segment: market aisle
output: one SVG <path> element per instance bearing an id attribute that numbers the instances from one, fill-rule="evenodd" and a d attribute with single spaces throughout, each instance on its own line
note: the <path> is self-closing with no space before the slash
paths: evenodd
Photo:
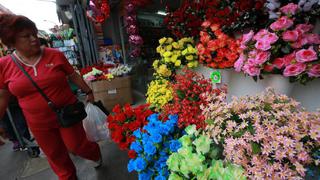
<path id="1" fill-rule="evenodd" d="M 71 157 L 76 165 L 78 174 L 79 180 L 98 180 L 115 179 L 124 180 L 137 179 L 137 175 L 134 173 L 129 174 L 126 167 L 127 167 L 128 158 L 126 152 L 122 151 L 118 149 L 117 145 L 110 141 L 103 141 L 100 145 L 103 155 L 103 166 L 96 170 L 85 160 L 77 157 Z M 51 180 L 58 180 L 50 168 L 45 168 L 45 170 L 27 177 L 22 178 L 23 173 L 30 159 L 25 152 L 13 152 L 11 149 L 11 143 L 7 142 L 5 145 L 0 147 L 0 163 L 0 175 L 1 179 L 12 180 L 44 180 L 42 179 Z M 34 163 L 31 163 L 32 166 L 38 166 Z M 27 167 L 30 168 L 35 168 L 33 167 Z"/>

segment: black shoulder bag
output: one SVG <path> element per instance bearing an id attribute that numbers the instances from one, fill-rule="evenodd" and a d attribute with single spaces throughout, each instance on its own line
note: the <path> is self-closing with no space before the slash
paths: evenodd
<path id="1" fill-rule="evenodd" d="M 10 55 L 12 59 L 19 68 L 31 82 L 41 95 L 48 103 L 48 106 L 57 114 L 59 123 L 62 127 L 69 127 L 81 121 L 87 117 L 87 113 L 86 113 L 84 104 L 82 102 L 78 101 L 77 102 L 73 104 L 67 105 L 61 108 L 56 108 L 55 104 L 47 97 L 41 89 L 34 81 L 31 77 L 25 70 L 17 61 L 16 57 L 14 55 Z"/>

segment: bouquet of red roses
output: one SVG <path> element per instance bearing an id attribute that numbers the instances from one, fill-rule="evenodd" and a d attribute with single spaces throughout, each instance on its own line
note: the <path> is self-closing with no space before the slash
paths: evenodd
<path id="1" fill-rule="evenodd" d="M 166 27 L 173 32 L 171 33 L 174 34 L 177 38 L 188 37 L 194 37 L 196 40 L 199 35 L 200 27 L 200 26 L 203 20 L 204 20 L 205 10 L 204 10 L 206 6 L 205 4 L 205 0 L 195 1 L 191 0 L 187 0 L 183 2 L 183 3 L 178 9 L 172 12 L 168 12 L 168 13 L 164 20 L 164 24 L 168 26 Z"/>
<path id="2" fill-rule="evenodd" d="M 240 49 L 237 40 L 223 33 L 220 25 L 213 23 L 209 20 L 202 22 L 202 30 L 200 33 L 200 41 L 197 47 L 199 58 L 200 63 L 202 63 L 212 68 L 228 68 L 233 67 L 234 63 L 239 56 Z"/>
<path id="3" fill-rule="evenodd" d="M 175 81 L 172 85 L 173 89 L 173 102 L 164 106 L 164 110 L 163 112 L 165 118 L 169 114 L 178 114 L 179 118 L 178 119 L 178 124 L 179 128 L 184 128 L 194 123 L 198 128 L 205 128 L 205 119 L 202 113 L 200 106 L 206 104 L 206 99 L 208 94 L 212 95 L 215 94 L 220 94 L 221 90 L 213 88 L 211 83 L 209 79 L 205 79 L 203 76 L 196 73 L 185 68 L 182 70 L 183 74 L 177 74 L 175 77 Z"/>
<path id="4" fill-rule="evenodd" d="M 141 105 L 133 108 L 128 104 L 126 104 L 122 109 L 120 105 L 116 105 L 112 110 L 113 114 L 109 115 L 107 119 L 108 123 L 108 128 L 109 128 L 112 140 L 119 145 L 120 149 L 124 150 L 128 150 L 132 142 L 135 141 L 135 137 L 133 136 L 133 132 L 147 124 L 147 122 L 146 118 L 152 114 L 154 113 L 149 109 L 149 105 L 147 104 Z M 135 157 L 135 153 L 133 151 L 129 151 L 128 154 L 130 158 L 134 158 Z"/>

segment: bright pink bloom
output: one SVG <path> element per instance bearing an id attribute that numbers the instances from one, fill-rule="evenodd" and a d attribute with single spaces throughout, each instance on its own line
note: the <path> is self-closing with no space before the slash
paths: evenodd
<path id="1" fill-rule="evenodd" d="M 272 72 L 274 68 L 274 65 L 270 65 L 266 64 L 263 68 L 264 71 L 268 72 Z"/>
<path id="2" fill-rule="evenodd" d="M 296 54 L 296 58 L 297 62 L 301 62 L 301 63 L 305 62 L 309 62 L 312 61 L 317 60 L 317 54 L 314 50 L 312 46 L 311 46 L 307 49 L 303 49 L 299 50 Z"/>
<path id="3" fill-rule="evenodd" d="M 271 63 L 278 69 L 282 69 L 285 65 L 284 60 L 286 59 L 284 58 L 277 58 Z"/>
<path id="4" fill-rule="evenodd" d="M 245 64 L 243 68 L 245 73 L 249 74 L 251 76 L 256 76 L 260 75 L 260 68 L 256 67 L 255 65 Z"/>
<path id="5" fill-rule="evenodd" d="M 308 34 L 307 33 L 306 38 L 308 42 L 306 43 L 311 44 L 320 44 L 320 35 L 316 34 Z"/>
<path id="6" fill-rule="evenodd" d="M 280 11 L 287 15 L 290 15 L 288 14 L 292 15 L 296 14 L 296 11 L 297 13 L 299 7 L 297 7 L 299 6 L 293 3 L 290 3 L 288 4 L 287 5 L 282 7 L 281 9 L 280 7 Z"/>
<path id="7" fill-rule="evenodd" d="M 313 25 L 309 24 L 298 24 L 295 29 L 296 30 L 300 33 L 298 34 L 301 35 L 307 32 L 309 32 L 315 27 Z"/>
<path id="8" fill-rule="evenodd" d="M 287 66 L 291 64 L 294 59 L 295 61 L 295 55 L 296 57 L 295 52 L 292 53 L 287 55 L 286 54 L 283 58 L 285 67 L 286 66 Z"/>
<path id="9" fill-rule="evenodd" d="M 292 42 L 296 41 L 299 37 L 299 33 L 295 30 L 292 31 L 290 30 L 283 32 L 282 35 L 283 40 L 286 41 Z"/>
<path id="10" fill-rule="evenodd" d="M 267 61 L 269 60 L 271 52 L 270 54 L 270 52 L 260 51 L 259 51 L 256 56 L 255 59 L 255 64 L 260 65 L 261 65 Z"/>
<path id="11" fill-rule="evenodd" d="M 315 66 L 314 64 L 308 72 L 309 77 L 320 77 L 320 64 L 316 64 Z"/>
<path id="12" fill-rule="evenodd" d="M 239 57 L 237 61 L 236 61 L 234 65 L 235 71 L 240 72 L 245 60 L 246 60 L 246 58 L 244 54 L 242 53 Z"/>
<path id="13" fill-rule="evenodd" d="M 306 64 L 300 63 L 296 63 L 298 64 L 292 64 L 287 66 L 284 71 L 283 74 L 283 75 L 287 77 L 292 76 L 296 76 L 300 74 L 304 71 L 305 71 L 306 67 Z"/>
<path id="14" fill-rule="evenodd" d="M 267 30 L 265 29 L 261 29 L 253 38 L 257 41 L 263 41 L 268 43 L 271 44 L 275 43 L 279 38 L 275 33 L 271 33 Z"/>
<path id="15" fill-rule="evenodd" d="M 270 25 L 270 28 L 275 31 L 281 30 L 285 30 L 292 26 L 293 24 L 293 20 L 287 17 L 287 16 L 283 16 L 276 21 Z"/>
<path id="16" fill-rule="evenodd" d="M 257 41 L 264 38 L 264 36 L 266 36 L 269 32 L 269 31 L 265 29 L 261 29 L 259 32 L 254 35 L 253 39 Z"/>
<path id="17" fill-rule="evenodd" d="M 297 41 L 290 45 L 294 48 L 297 49 L 298 49 L 307 44 L 308 42 L 308 40 L 304 34 L 303 36 L 298 39 Z"/>
<path id="18" fill-rule="evenodd" d="M 198 52 L 200 55 L 201 55 L 205 53 L 205 46 L 204 48 L 203 44 L 199 43 L 199 45 L 198 43 L 196 47 Z"/>

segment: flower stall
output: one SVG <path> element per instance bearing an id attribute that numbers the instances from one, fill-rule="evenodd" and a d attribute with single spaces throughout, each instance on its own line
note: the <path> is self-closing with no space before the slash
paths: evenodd
<path id="1" fill-rule="evenodd" d="M 154 71 L 153 77 L 147 88 L 146 97 L 146 104 L 136 106 L 124 105 L 116 105 L 107 120 L 113 141 L 123 150 L 127 151 L 129 159 L 127 166 L 128 172 L 136 172 L 139 179 L 168 179 L 172 180 L 193 179 L 320 179 L 320 112 L 314 110 L 320 107 L 318 94 L 320 90 L 319 81 L 320 44 L 319 23 L 320 2 L 304 0 L 290 1 L 252 0 L 228 0 L 224 1 L 206 0 L 195 1 L 185 0 L 174 9 L 167 5 L 164 24 L 171 33 L 157 40 L 156 56 L 150 64 Z M 134 39 L 132 35 L 139 36 L 133 16 L 133 8 L 130 3 L 125 5 L 128 16 L 126 21 L 130 21 L 128 28 L 131 46 L 136 41 L 137 49 L 144 49 L 140 38 Z M 116 69 L 126 69 L 123 67 L 113 67 L 113 70 L 103 71 L 96 68 L 86 73 L 86 78 L 102 78 L 107 83 L 114 76 L 119 76 Z M 302 87 L 304 93 L 300 92 Z"/>

